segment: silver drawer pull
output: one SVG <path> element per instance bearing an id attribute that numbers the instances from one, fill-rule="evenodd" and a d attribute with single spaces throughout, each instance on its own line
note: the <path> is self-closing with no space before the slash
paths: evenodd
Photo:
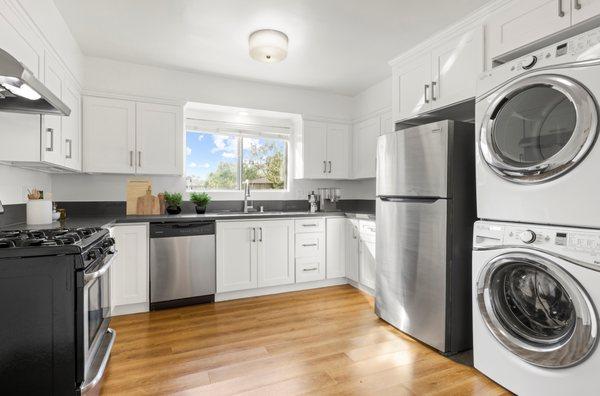
<path id="1" fill-rule="evenodd" d="M 317 245 L 316 243 L 313 243 L 309 244 L 302 244 L 303 247 L 316 247 Z"/>
<path id="2" fill-rule="evenodd" d="M 311 268 L 304 268 L 303 271 L 306 272 L 314 271 L 318 270 L 318 267 L 313 267 Z"/>
<path id="3" fill-rule="evenodd" d="M 46 131 L 50 135 L 49 139 L 50 143 L 50 146 L 45 148 L 45 150 L 49 152 L 53 152 L 54 150 L 54 129 L 52 128 L 47 128 Z"/>
<path id="4" fill-rule="evenodd" d="M 302 224 L 303 227 L 315 227 L 319 225 L 317 224 L 312 223 L 310 224 Z"/>

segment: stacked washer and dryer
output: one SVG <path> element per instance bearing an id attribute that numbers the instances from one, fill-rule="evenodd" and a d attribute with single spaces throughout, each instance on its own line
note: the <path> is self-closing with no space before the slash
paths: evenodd
<path id="1" fill-rule="evenodd" d="M 595 29 L 494 68 L 480 77 L 476 102 L 477 147 L 476 154 L 477 208 L 479 220 L 475 225 L 473 244 L 473 326 L 474 364 L 477 369 L 512 392 L 522 395 L 598 394 L 600 390 L 600 350 L 597 346 L 600 302 L 600 144 L 598 140 L 600 88 L 600 29 Z"/>

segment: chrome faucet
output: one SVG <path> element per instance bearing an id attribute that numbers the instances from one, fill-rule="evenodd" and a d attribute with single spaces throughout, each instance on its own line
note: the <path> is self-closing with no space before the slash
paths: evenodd
<path id="1" fill-rule="evenodd" d="M 3 205 L 1 201 L 0 202 L 0 214 L 4 214 L 4 210 L 5 212 Z"/>
<path id="2" fill-rule="evenodd" d="M 249 180 L 248 179 L 243 182 L 244 188 L 244 210 L 243 208 L 244 213 L 247 213 L 255 211 L 253 205 L 248 203 L 249 202 L 248 197 L 249 199 L 251 195 L 250 186 Z"/>

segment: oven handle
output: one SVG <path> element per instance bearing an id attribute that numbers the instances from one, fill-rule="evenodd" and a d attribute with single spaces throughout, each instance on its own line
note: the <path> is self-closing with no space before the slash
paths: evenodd
<path id="1" fill-rule="evenodd" d="M 106 369 L 111 352 L 116 336 L 116 332 L 111 328 L 106 329 L 106 335 L 110 337 L 103 357 L 97 372 L 91 380 L 86 382 L 82 384 L 80 390 L 81 394 L 85 393 L 89 390 L 94 388 L 100 381 L 103 377 Z"/>
<path id="2" fill-rule="evenodd" d="M 93 280 L 98 278 L 105 274 L 109 269 L 111 266 L 117 255 L 116 251 L 115 253 L 113 253 L 111 259 L 106 262 L 105 262 L 103 266 L 97 270 L 93 272 L 88 274 L 84 274 L 84 283 L 86 284 Z"/>

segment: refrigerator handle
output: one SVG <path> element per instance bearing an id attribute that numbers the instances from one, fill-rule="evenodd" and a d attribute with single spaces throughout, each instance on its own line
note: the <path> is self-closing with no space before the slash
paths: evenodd
<path id="1" fill-rule="evenodd" d="M 380 196 L 379 199 L 386 202 L 391 202 L 424 203 L 434 203 L 442 198 L 436 197 L 398 197 Z"/>

